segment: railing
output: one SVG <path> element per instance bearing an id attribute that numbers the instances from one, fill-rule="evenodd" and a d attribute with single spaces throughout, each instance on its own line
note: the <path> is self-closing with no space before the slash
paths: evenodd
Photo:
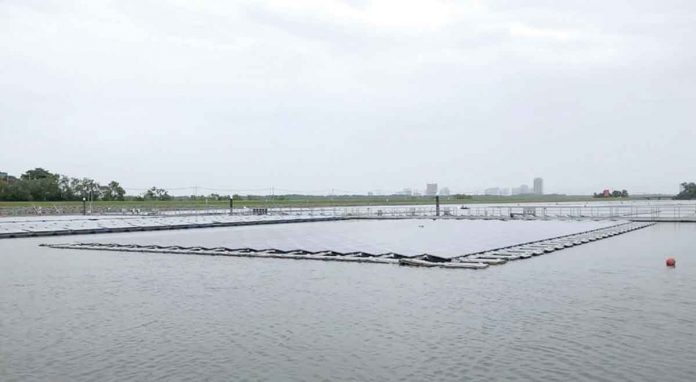
<path id="1" fill-rule="evenodd" d="M 618 206 L 469 206 L 464 207 L 456 206 L 441 206 L 439 216 L 478 219 L 615 219 L 648 220 L 677 219 L 696 220 L 696 204 L 683 204 L 685 205 L 641 206 L 630 205 Z M 393 207 L 380 207 L 281 208 L 268 209 L 268 214 L 322 216 L 371 217 L 435 217 L 437 212 L 435 206 Z M 253 213 L 244 209 L 234 210 L 234 214 L 249 215 Z"/>
<path id="2" fill-rule="evenodd" d="M 528 205 L 440 205 L 440 217 L 450 217 L 480 219 L 604 219 L 659 220 L 680 219 L 696 221 L 696 203 L 681 203 L 655 204 L 628 203 L 620 205 L 554 205 L 550 204 Z M 256 209 L 246 208 L 236 208 L 232 211 L 227 208 L 217 208 L 195 209 L 188 208 L 176 209 L 162 209 L 144 208 L 87 210 L 87 215 L 176 216 L 203 215 L 238 215 L 242 216 L 263 215 L 325 216 L 340 217 L 383 217 L 388 218 L 435 217 L 438 211 L 434 205 L 419 205 L 417 206 L 374 206 L 344 207 L 283 207 Z M 82 208 L 53 209 L 49 208 L 20 207 L 0 209 L 0 216 L 53 215 L 82 215 Z"/>

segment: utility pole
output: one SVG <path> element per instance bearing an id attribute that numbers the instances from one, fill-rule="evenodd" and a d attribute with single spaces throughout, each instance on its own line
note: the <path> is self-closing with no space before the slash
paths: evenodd
<path id="1" fill-rule="evenodd" d="M 194 195 L 194 199 L 195 201 L 193 205 L 194 207 L 194 213 L 197 214 L 200 207 L 199 208 L 198 199 L 198 186 L 193 186 Z"/>
<path id="2" fill-rule="evenodd" d="M 436 206 L 436 216 L 440 216 L 440 200 L 439 195 L 437 196 L 435 196 Z"/>

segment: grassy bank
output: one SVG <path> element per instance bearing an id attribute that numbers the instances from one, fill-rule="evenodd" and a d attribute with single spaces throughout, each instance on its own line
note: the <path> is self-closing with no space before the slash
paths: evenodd
<path id="1" fill-rule="evenodd" d="M 253 208 L 258 207 L 315 207 L 348 206 L 405 205 L 413 205 L 434 204 L 434 197 L 380 196 L 337 196 L 331 197 L 303 196 L 269 196 L 250 199 L 245 198 L 233 201 L 236 208 L 243 207 Z M 176 199 L 165 201 L 150 200 L 146 201 L 129 200 L 125 201 L 96 201 L 91 204 L 95 210 L 114 210 L 138 208 L 143 209 L 188 209 L 229 208 L 229 200 L 206 200 L 201 198 L 196 200 L 186 199 Z M 617 201 L 636 200 L 636 198 L 612 198 L 598 199 L 590 196 L 574 195 L 526 195 L 522 196 L 475 196 L 465 199 L 457 199 L 452 196 L 441 196 L 441 204 L 472 204 L 495 203 L 520 203 L 537 202 L 542 203 L 602 201 L 606 202 Z M 0 208 L 34 208 L 57 209 L 82 209 L 82 201 L 73 202 L 0 202 Z"/>

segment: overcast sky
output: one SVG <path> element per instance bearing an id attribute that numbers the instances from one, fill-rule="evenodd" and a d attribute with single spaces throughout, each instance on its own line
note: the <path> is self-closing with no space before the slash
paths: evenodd
<path id="1" fill-rule="evenodd" d="M 199 193 L 209 193 L 206 189 L 317 192 L 389 192 L 408 187 L 423 189 L 426 182 L 436 182 L 456 192 L 476 192 L 488 187 L 531 185 L 533 176 L 543 176 L 547 192 L 588 193 L 609 187 L 641 192 L 677 193 L 681 181 L 696 181 L 696 1 L 627 1 L 434 1 L 300 0 L 286 1 L 80 1 L 0 0 L 0 169 L 17 175 L 33 166 L 105 182 L 115 178 L 132 193 L 155 184 L 171 189 L 199 185 Z"/>

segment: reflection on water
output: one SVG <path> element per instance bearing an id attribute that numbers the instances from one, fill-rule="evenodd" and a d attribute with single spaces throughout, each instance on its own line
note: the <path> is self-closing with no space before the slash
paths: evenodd
<path id="1" fill-rule="evenodd" d="M 404 268 L 398 266 L 171 255 L 55 250 L 35 246 L 49 239 L 0 240 L 0 380 L 44 381 L 141 380 L 333 380 L 375 381 L 396 380 L 638 380 L 689 381 L 696 372 L 696 303 L 692 296 L 696 286 L 696 224 L 659 224 L 649 228 L 555 253 L 482 271 Z M 172 232 L 101 236 L 106 241 L 176 240 Z M 182 240 L 213 237 L 213 230 L 182 233 Z M 667 255 L 678 258 L 675 270 L 663 266 Z M 215 230 L 217 235 L 228 235 L 225 230 Z M 92 237 L 72 238 L 87 241 Z"/>

